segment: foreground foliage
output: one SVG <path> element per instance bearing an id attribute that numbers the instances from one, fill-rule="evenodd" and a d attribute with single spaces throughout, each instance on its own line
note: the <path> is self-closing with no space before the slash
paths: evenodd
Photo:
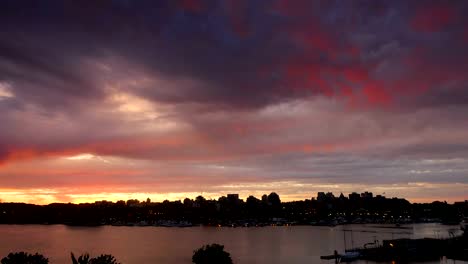
<path id="1" fill-rule="evenodd" d="M 233 263 L 229 253 L 224 250 L 224 245 L 214 244 L 206 245 L 194 251 L 192 258 L 192 262 L 196 264 L 231 264 Z"/>
<path id="2" fill-rule="evenodd" d="M 37 253 L 33 255 L 25 252 L 18 252 L 14 253 L 9 253 L 9 255 L 5 257 L 1 260 L 1 264 L 48 264 L 49 260 L 42 255 Z"/>
<path id="3" fill-rule="evenodd" d="M 14 253 L 9 253 L 9 255 L 1 259 L 0 263 L 3 264 L 49 264 L 49 260 L 42 255 L 37 253 L 33 255 L 25 252 L 18 252 Z M 91 258 L 88 254 L 84 254 L 76 258 L 72 252 L 71 255 L 72 264 L 120 264 L 115 258 L 115 257 L 111 255 L 103 254 L 99 256 Z"/>
<path id="4" fill-rule="evenodd" d="M 192 258 L 192 262 L 196 264 L 233 264 L 230 253 L 226 252 L 223 245 L 215 244 L 206 245 L 194 251 Z M 34 255 L 24 252 L 18 252 L 14 253 L 10 253 L 0 261 L 0 264 L 49 264 L 49 259 L 40 254 L 36 253 Z M 96 257 L 92 257 L 88 254 L 83 254 L 76 258 L 72 251 L 71 254 L 71 258 L 72 264 L 120 264 L 115 258 L 114 256 L 106 254 L 102 254 Z"/>
<path id="5" fill-rule="evenodd" d="M 72 261 L 73 264 L 121 264 L 119 263 L 118 263 L 114 256 L 110 255 L 105 255 L 103 254 L 97 257 L 91 258 L 90 258 L 89 254 L 84 254 L 80 256 L 79 256 L 77 260 L 73 253 L 71 253 L 71 257 Z"/>

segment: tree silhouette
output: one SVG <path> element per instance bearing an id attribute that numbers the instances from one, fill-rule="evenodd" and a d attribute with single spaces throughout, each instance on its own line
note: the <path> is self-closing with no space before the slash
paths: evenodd
<path id="1" fill-rule="evenodd" d="M 106 255 L 103 254 L 99 256 L 91 259 L 90 262 L 90 264 L 121 264 L 119 263 L 118 263 L 114 256 L 106 254 Z"/>
<path id="2" fill-rule="evenodd" d="M 196 264 L 231 264 L 233 263 L 229 253 L 225 251 L 224 250 L 224 246 L 222 245 L 216 244 L 212 244 L 210 245 L 206 245 L 194 251 L 194 253 L 192 257 L 192 262 Z"/>
<path id="3" fill-rule="evenodd" d="M 25 252 L 18 252 L 16 253 L 9 253 L 9 255 L 1 260 L 1 264 L 48 264 L 49 260 L 42 255 L 37 253 L 33 255 Z"/>
<path id="4" fill-rule="evenodd" d="M 268 195 L 268 202 L 273 206 L 279 206 L 281 205 L 281 201 L 278 194 L 274 192 L 273 192 Z"/>
<path id="5" fill-rule="evenodd" d="M 206 202 L 206 199 L 202 196 L 200 195 L 196 197 L 195 200 L 197 203 L 202 204 Z"/>
<path id="6" fill-rule="evenodd" d="M 84 254 L 80 256 L 79 256 L 77 260 L 72 252 L 71 254 L 72 264 L 121 264 L 119 263 L 118 263 L 114 256 L 105 254 L 107 255 L 102 254 L 98 257 L 90 258 L 89 254 Z"/>
<path id="7" fill-rule="evenodd" d="M 72 261 L 73 264 L 87 264 L 91 261 L 90 260 L 89 254 L 84 254 L 78 257 L 78 259 L 76 259 L 73 253 L 71 253 L 71 257 Z"/>

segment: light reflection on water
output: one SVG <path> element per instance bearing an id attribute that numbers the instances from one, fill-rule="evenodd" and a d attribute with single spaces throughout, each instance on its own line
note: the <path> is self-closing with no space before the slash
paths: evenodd
<path id="1" fill-rule="evenodd" d="M 370 225 L 351 225 L 332 227 L 320 227 L 304 226 L 282 227 L 237 228 L 192 227 L 188 228 L 140 227 L 116 227 L 112 226 L 92 227 L 71 227 L 60 225 L 0 225 L 0 256 L 6 256 L 9 252 L 18 251 L 38 252 L 47 256 L 52 264 L 71 263 L 69 258 L 71 250 L 76 254 L 87 252 L 93 255 L 104 253 L 113 254 L 120 262 L 128 264 L 152 264 L 159 263 L 176 264 L 191 263 L 191 257 L 193 250 L 205 244 L 212 243 L 219 243 L 225 245 L 227 251 L 231 253 L 234 263 L 278 264 L 283 263 L 334 263 L 330 261 L 320 260 L 318 256 L 332 254 L 335 249 L 342 253 L 346 241 L 346 247 L 359 246 L 376 240 L 380 242 L 384 239 L 401 238 L 448 237 L 451 230 L 456 236 L 460 232 L 458 226 L 447 226 L 436 224 L 424 224 L 404 225 L 400 227 L 368 224 Z M 448 260 L 447 263 L 468 263 L 466 262 Z M 374 263 L 367 261 L 360 261 L 355 264 Z M 439 261 L 430 263 L 445 263 Z"/>

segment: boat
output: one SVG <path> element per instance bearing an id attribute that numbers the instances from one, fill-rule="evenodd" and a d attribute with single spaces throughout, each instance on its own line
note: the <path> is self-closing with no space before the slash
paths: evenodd
<path id="1" fill-rule="evenodd" d="M 343 254 L 339 254 L 335 251 L 336 252 L 332 255 L 321 256 L 320 258 L 324 260 L 335 260 L 335 263 L 348 262 L 350 262 L 359 259 L 360 255 L 361 256 L 360 252 L 356 251 L 350 251 L 346 252 Z"/>
<path id="2" fill-rule="evenodd" d="M 333 255 L 329 255 L 319 257 L 325 260 L 330 260 L 334 259 L 336 264 L 337 263 L 346 262 L 350 262 L 359 259 L 360 256 L 361 258 L 361 254 L 360 252 L 353 249 L 349 250 L 347 250 L 346 239 L 346 232 L 351 232 L 351 242 L 353 242 L 352 235 L 353 237 L 353 230 L 349 230 L 343 229 L 343 235 L 345 251 L 344 254 L 340 254 L 335 250 Z"/>
<path id="3" fill-rule="evenodd" d="M 190 227 L 194 225 L 190 222 L 186 221 L 172 221 L 168 220 L 170 221 L 162 221 L 158 223 L 158 226 L 165 227 Z"/>
<path id="4" fill-rule="evenodd" d="M 466 234 L 466 232 L 468 229 L 468 217 L 464 217 L 460 223 L 460 227 L 462 231 L 463 230 Z"/>
<path id="5" fill-rule="evenodd" d="M 354 251 L 349 251 L 342 254 L 340 256 L 340 261 L 343 262 L 347 262 L 356 260 L 361 256 L 360 252 Z"/>

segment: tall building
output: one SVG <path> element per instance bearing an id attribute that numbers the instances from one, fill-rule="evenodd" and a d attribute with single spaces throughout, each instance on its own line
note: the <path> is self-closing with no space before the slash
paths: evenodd
<path id="1" fill-rule="evenodd" d="M 351 201 L 355 201 L 360 199 L 360 195 L 358 193 L 354 192 L 352 193 L 350 193 L 349 196 L 348 196 Z"/>
<path id="2" fill-rule="evenodd" d="M 239 197 L 239 195 L 237 194 L 227 194 L 227 201 L 231 204 L 238 204 L 240 202 Z"/>
<path id="3" fill-rule="evenodd" d="M 239 198 L 239 194 L 227 194 L 227 199 L 231 201 L 237 201 Z"/>
<path id="4" fill-rule="evenodd" d="M 324 201 L 326 200 L 326 196 L 324 192 L 318 192 L 317 195 L 317 201 Z"/>

